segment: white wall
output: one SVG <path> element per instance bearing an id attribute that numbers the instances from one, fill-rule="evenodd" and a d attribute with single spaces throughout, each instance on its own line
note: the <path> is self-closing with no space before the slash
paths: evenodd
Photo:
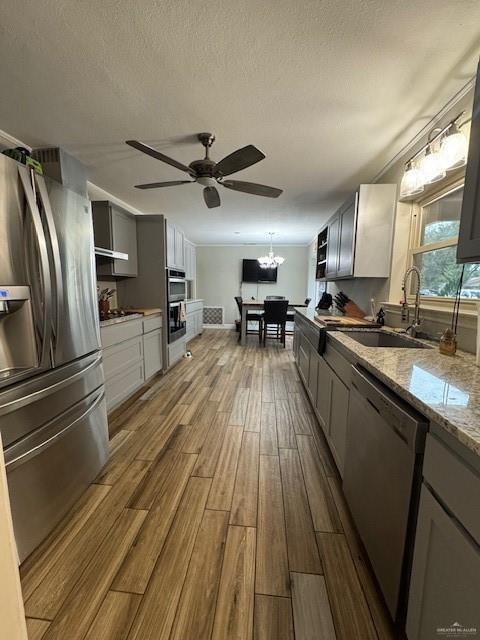
<path id="1" fill-rule="evenodd" d="M 280 295 L 284 296 L 293 302 L 302 302 L 307 296 L 307 264 L 308 248 L 304 246 L 274 246 L 274 251 L 285 258 L 285 263 L 278 268 L 277 284 L 255 284 L 247 283 L 241 284 L 242 258 L 256 258 L 267 253 L 269 248 L 264 245 L 244 245 L 214 246 L 197 246 L 196 252 L 197 262 L 197 296 L 204 300 L 205 306 L 223 306 L 225 310 L 224 323 L 231 324 L 239 317 L 234 297 L 241 294 L 244 299 L 253 297 L 263 299 L 268 295 Z"/>

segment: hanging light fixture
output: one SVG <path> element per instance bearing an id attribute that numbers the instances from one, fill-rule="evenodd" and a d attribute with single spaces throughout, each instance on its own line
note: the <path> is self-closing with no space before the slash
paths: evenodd
<path id="1" fill-rule="evenodd" d="M 422 177 L 422 173 L 413 164 L 411 160 L 409 160 L 406 166 L 404 175 L 401 182 L 400 193 L 400 197 L 402 198 L 422 193 L 424 189 Z"/>
<path id="2" fill-rule="evenodd" d="M 266 269 L 276 268 L 283 263 L 285 259 L 280 256 L 275 256 L 273 251 L 272 238 L 274 234 L 273 232 L 270 232 L 270 250 L 268 255 L 259 257 L 258 262 L 261 268 Z"/>
<path id="3" fill-rule="evenodd" d="M 432 144 L 429 144 L 426 149 L 425 154 L 420 162 L 420 170 L 424 184 L 430 184 L 442 179 L 446 174 L 442 156 L 439 151 L 432 150 Z"/>
<path id="4" fill-rule="evenodd" d="M 467 161 L 468 145 L 466 137 L 458 128 L 455 122 L 454 122 L 447 131 L 441 143 L 441 147 L 440 152 L 442 156 L 444 166 L 447 170 L 451 170 L 459 168 L 465 165 Z"/>
<path id="5" fill-rule="evenodd" d="M 466 164 L 468 155 L 468 145 L 467 138 L 460 129 L 472 119 L 470 118 L 457 125 L 464 111 L 442 128 L 436 128 L 431 131 L 426 144 L 421 148 L 406 162 L 404 174 L 400 186 L 400 198 L 405 199 L 423 192 L 425 186 L 433 183 L 444 178 L 447 172 L 461 167 Z"/>

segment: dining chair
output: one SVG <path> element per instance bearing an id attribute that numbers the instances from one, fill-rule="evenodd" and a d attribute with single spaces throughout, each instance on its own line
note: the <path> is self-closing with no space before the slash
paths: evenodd
<path id="1" fill-rule="evenodd" d="M 295 312 L 292 312 L 287 314 L 287 322 L 294 322 L 295 318 Z M 307 308 L 311 301 L 311 298 L 306 298 L 304 302 L 305 308 L 306 306 Z M 286 332 L 289 333 L 293 333 L 291 332 Z"/>
<path id="2" fill-rule="evenodd" d="M 246 321 L 247 324 L 246 329 L 246 334 L 257 334 L 259 337 L 259 341 L 261 341 L 262 331 L 262 313 L 247 312 Z M 240 327 L 238 340 L 241 341 L 241 320 L 242 316 L 243 300 L 242 296 L 235 296 L 235 300 L 240 314 Z M 258 322 L 258 329 L 248 331 L 248 322 Z"/>
<path id="3" fill-rule="evenodd" d="M 267 337 L 274 339 L 280 340 L 285 348 L 285 340 L 286 332 L 285 330 L 287 318 L 287 313 L 289 301 L 284 299 L 280 300 L 266 300 L 264 302 L 264 312 L 262 316 L 262 325 L 261 330 L 263 334 L 263 344 L 265 347 Z M 275 332 L 268 333 L 268 326 L 275 326 Z"/>
<path id="4" fill-rule="evenodd" d="M 285 297 L 283 296 L 267 296 L 266 295 L 265 300 L 285 300 Z"/>

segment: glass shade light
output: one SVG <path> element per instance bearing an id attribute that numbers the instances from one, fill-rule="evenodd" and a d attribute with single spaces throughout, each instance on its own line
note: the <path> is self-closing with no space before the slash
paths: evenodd
<path id="1" fill-rule="evenodd" d="M 452 170 L 463 166 L 467 163 L 468 143 L 466 137 L 463 133 L 459 131 L 457 127 L 454 123 L 449 129 L 442 141 L 440 151 L 444 167 L 448 170 Z"/>
<path id="2" fill-rule="evenodd" d="M 272 239 L 273 233 L 270 233 L 270 250 L 268 255 L 259 257 L 257 260 L 261 268 L 266 269 L 270 268 L 275 268 L 282 264 L 285 259 L 280 256 L 275 256 L 273 250 Z"/>
<path id="3" fill-rule="evenodd" d="M 400 190 L 400 197 L 403 198 L 422 193 L 424 189 L 421 172 L 409 161 L 406 166 L 403 178 L 402 178 Z"/>
<path id="4" fill-rule="evenodd" d="M 420 169 L 422 176 L 422 180 L 424 184 L 430 184 L 442 179 L 446 174 L 442 154 L 438 151 L 432 151 L 431 145 L 428 145 L 425 154 L 420 163 Z"/>

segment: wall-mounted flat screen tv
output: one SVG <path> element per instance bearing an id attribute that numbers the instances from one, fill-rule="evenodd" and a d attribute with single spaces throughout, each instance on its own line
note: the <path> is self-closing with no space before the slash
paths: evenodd
<path id="1" fill-rule="evenodd" d="M 277 282 L 277 268 L 268 269 L 264 269 L 260 267 L 257 259 L 243 259 L 242 272 L 242 282 L 249 283 L 273 283 Z"/>

